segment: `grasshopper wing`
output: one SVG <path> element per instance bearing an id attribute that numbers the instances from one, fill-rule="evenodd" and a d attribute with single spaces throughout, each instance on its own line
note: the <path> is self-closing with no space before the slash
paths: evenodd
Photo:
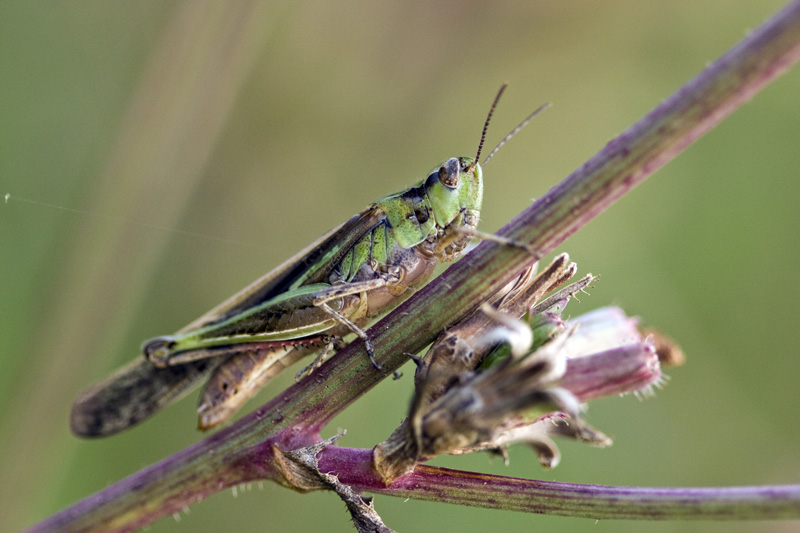
<path id="1" fill-rule="evenodd" d="M 197 361 L 182 365 L 158 369 L 140 356 L 101 381 L 89 387 L 80 394 L 73 404 L 70 419 L 70 427 L 74 434 L 83 437 L 98 437 L 111 435 L 136 424 L 149 417 L 156 412 L 180 399 L 191 391 L 205 375 L 221 364 L 222 358 Z"/>
<path id="2" fill-rule="evenodd" d="M 384 221 L 386 217 L 382 210 L 373 204 L 367 209 L 331 230 L 277 267 L 264 275 L 199 318 L 179 331 L 183 333 L 219 321 L 255 306 L 292 288 L 313 283 L 324 283 L 333 268 L 337 266 L 340 260 L 355 243 L 366 233 Z"/>
<path id="3" fill-rule="evenodd" d="M 185 396 L 226 359 L 222 356 L 165 368 L 157 368 L 140 356 L 105 379 L 89 387 L 79 395 L 72 407 L 70 420 L 72 432 L 81 437 L 95 437 L 112 435 L 142 421 Z M 336 227 L 280 265 L 179 331 L 183 333 L 224 319 L 297 286 L 324 281 L 339 261 L 361 236 L 385 220 L 385 214 L 375 205 Z"/>

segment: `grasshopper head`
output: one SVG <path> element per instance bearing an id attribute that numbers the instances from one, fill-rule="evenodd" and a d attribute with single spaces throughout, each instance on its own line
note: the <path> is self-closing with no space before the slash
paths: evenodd
<path id="1" fill-rule="evenodd" d="M 428 253 L 442 261 L 451 261 L 457 258 L 472 239 L 471 229 L 477 228 L 483 193 L 482 169 L 477 160 L 469 157 L 450 158 L 430 173 L 423 186 L 429 207 L 432 224 L 430 235 L 436 237 L 424 246 Z"/>
<path id="2" fill-rule="evenodd" d="M 483 192 L 482 169 L 475 159 L 468 157 L 451 158 L 432 170 L 424 184 L 425 195 L 430 203 L 431 213 L 437 229 L 442 229 L 447 227 L 461 215 L 467 213 L 478 216 L 481 207 Z"/>

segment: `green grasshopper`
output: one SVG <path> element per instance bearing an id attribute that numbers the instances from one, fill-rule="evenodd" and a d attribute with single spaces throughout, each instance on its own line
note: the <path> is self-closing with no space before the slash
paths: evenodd
<path id="1" fill-rule="evenodd" d="M 138 360 L 83 392 L 75 402 L 71 416 L 72 431 L 81 436 L 110 435 L 137 423 L 184 395 L 204 376 L 213 372 L 199 402 L 200 429 L 206 430 L 226 421 L 273 376 L 289 365 L 324 346 L 323 354 L 310 368 L 314 368 L 340 337 L 352 332 L 363 340 L 375 369 L 381 368 L 374 358 L 371 343 L 362 328 L 370 319 L 398 304 L 430 278 L 437 263 L 455 261 L 476 234 L 483 194 L 483 177 L 479 158 L 491 116 L 506 85 L 496 95 L 486 120 L 476 156 L 451 158 L 434 168 L 421 182 L 403 191 L 383 197 L 223 303 L 173 335 L 158 337 L 143 344 L 146 361 Z M 487 158 L 485 164 L 503 144 L 546 106 L 541 106 L 503 140 Z"/>

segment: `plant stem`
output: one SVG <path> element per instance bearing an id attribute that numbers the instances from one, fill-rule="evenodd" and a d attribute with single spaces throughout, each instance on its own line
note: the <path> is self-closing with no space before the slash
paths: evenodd
<path id="1" fill-rule="evenodd" d="M 368 466 L 372 451 L 329 446 L 322 451 L 319 462 L 322 471 L 336 466 L 340 481 L 358 490 L 365 490 L 378 494 L 486 508 L 596 519 L 683 520 L 738 520 L 797 519 L 800 515 L 800 485 L 735 487 L 685 488 L 623 487 L 542 481 L 460 471 L 439 467 L 420 465 L 411 473 L 399 478 L 388 487 L 382 486 L 380 479 Z"/>
<path id="2" fill-rule="evenodd" d="M 411 498 L 497 509 L 595 519 L 683 520 L 736 520 L 797 519 L 800 515 L 800 485 L 752 487 L 683 488 L 620 487 L 540 481 L 455 471 L 449 469 L 418 466 L 412 474 L 399 479 L 389 488 L 375 492 L 405 498 Z"/>
<path id="3" fill-rule="evenodd" d="M 361 341 L 351 344 L 311 376 L 230 427 L 177 454 L 103 490 L 34 527 L 32 531 L 83 531 L 93 529 L 124 531 L 140 528 L 226 487 L 255 479 L 283 480 L 273 462 L 273 445 L 287 450 L 309 445 L 318 439 L 318 433 L 327 421 L 406 361 L 405 352 L 418 352 L 449 324 L 462 319 L 502 287 L 533 259 L 522 249 L 485 242 L 368 331 L 378 359 L 385 367 L 380 372 L 371 367 Z M 790 4 L 704 71 L 505 226 L 498 234 L 530 245 L 538 259 L 549 252 L 755 94 L 800 57 L 800 0 Z M 682 511 L 676 509 L 668 517 L 660 508 L 669 507 L 686 509 L 684 517 L 698 518 L 687 509 L 705 510 L 704 518 L 727 517 L 766 518 L 747 514 L 752 498 L 745 504 L 733 497 L 747 489 L 623 489 L 514 480 L 515 487 L 537 489 L 519 497 L 520 504 L 513 503 L 509 491 L 503 492 L 504 501 L 497 507 L 577 516 L 608 517 L 604 506 L 613 500 L 615 507 L 645 490 L 643 509 L 637 514 L 620 506 L 614 518 L 676 518 Z M 411 480 L 383 492 L 419 498 L 475 505 L 490 489 L 481 483 L 477 493 L 461 495 L 430 491 L 445 478 L 489 478 L 477 475 L 419 467 Z M 797 497 L 797 487 L 761 489 L 765 499 L 788 492 Z M 800 516 L 796 502 L 791 504 L 793 518 Z M 342 475 L 349 466 L 346 462 L 335 469 Z M 779 505 L 773 516 L 786 516 Z M 547 490 L 551 500 L 543 500 L 543 489 Z M 578 505 L 576 495 L 585 497 Z"/>

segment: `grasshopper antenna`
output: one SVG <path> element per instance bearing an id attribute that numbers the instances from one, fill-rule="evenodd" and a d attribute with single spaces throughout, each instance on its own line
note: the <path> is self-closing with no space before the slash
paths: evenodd
<path id="1" fill-rule="evenodd" d="M 552 105 L 549 101 L 539 107 L 528 116 L 497 145 L 487 157 L 482 164 L 484 166 L 488 163 L 493 156 L 498 152 L 501 147 L 530 122 L 540 113 Z M 496 105 L 497 100 L 505 87 L 505 84 L 495 100 Z M 488 118 L 484 130 L 484 137 L 486 132 L 486 126 L 488 126 Z M 489 115 L 490 118 L 494 109 L 494 105 Z M 483 144 L 483 137 L 481 140 L 481 148 Z M 480 155 L 480 147 L 478 153 Z"/>
<path id="2" fill-rule="evenodd" d="M 484 124 L 476 156 L 473 164 L 468 167 L 467 172 L 471 172 L 478 163 L 479 159 L 484 143 L 490 121 L 500 98 L 508 85 L 507 83 L 503 83 L 494 99 Z"/>

